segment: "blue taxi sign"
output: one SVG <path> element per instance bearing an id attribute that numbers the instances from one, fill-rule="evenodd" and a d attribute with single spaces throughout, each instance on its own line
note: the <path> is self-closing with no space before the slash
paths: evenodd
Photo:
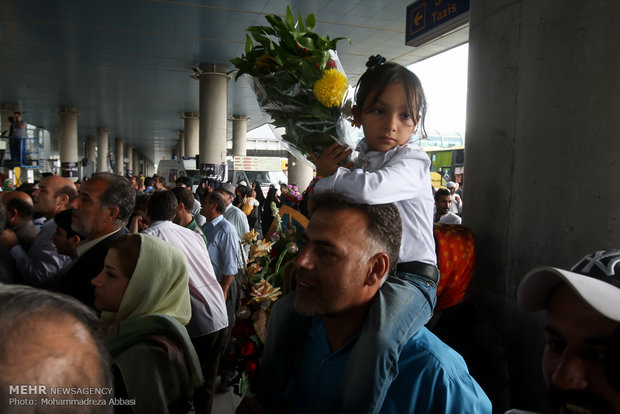
<path id="1" fill-rule="evenodd" d="M 419 0 L 412 3 L 407 7 L 406 32 L 406 45 L 417 47 L 429 42 L 442 35 L 467 24 L 469 20 L 469 8 L 470 0 Z"/>

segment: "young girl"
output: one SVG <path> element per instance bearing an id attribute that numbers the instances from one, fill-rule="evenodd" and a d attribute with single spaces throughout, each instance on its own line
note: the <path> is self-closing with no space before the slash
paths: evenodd
<path id="1" fill-rule="evenodd" d="M 416 129 L 423 137 L 426 102 L 420 81 L 411 71 L 395 63 L 386 63 L 369 67 L 359 80 L 356 93 L 356 105 L 353 109 L 354 125 L 363 129 L 365 138 L 358 145 L 360 168 L 350 170 L 338 165 L 352 152 L 337 144 L 332 145 L 315 162 L 319 179 L 313 188 L 316 193 L 331 191 L 340 193 L 358 202 L 369 204 L 395 203 L 400 213 L 403 225 L 400 254 L 395 274 L 389 276 L 370 310 L 369 316 L 353 349 L 343 377 L 342 404 L 338 411 L 374 413 L 379 410 L 388 388 L 397 373 L 396 366 L 402 345 L 430 319 L 434 305 L 439 274 L 436 265 L 435 245 L 433 235 L 433 197 L 430 185 L 430 161 L 428 155 L 413 142 L 412 137 Z M 373 371 L 369 374 L 369 364 Z"/>

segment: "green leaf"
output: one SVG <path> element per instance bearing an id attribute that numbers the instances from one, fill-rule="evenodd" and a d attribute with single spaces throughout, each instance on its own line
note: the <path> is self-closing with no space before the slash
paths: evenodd
<path id="1" fill-rule="evenodd" d="M 251 393 L 251 389 L 249 377 L 247 373 L 248 372 L 243 371 L 242 374 L 240 381 L 239 390 L 242 398 L 246 395 Z"/>
<path id="2" fill-rule="evenodd" d="M 252 50 L 254 46 L 254 45 L 249 35 L 246 34 L 245 51 L 246 54 L 250 53 Z"/>
<path id="3" fill-rule="evenodd" d="M 302 13 L 298 13 L 298 28 L 301 33 L 306 32 L 306 28 L 303 21 L 301 14 Z"/>
<path id="4" fill-rule="evenodd" d="M 313 15 L 312 13 L 308 15 L 306 19 L 306 26 L 307 30 L 311 30 L 316 24 L 316 20 L 314 14 Z"/>
<path id="5" fill-rule="evenodd" d="M 315 46 L 314 42 L 311 38 L 307 37 L 301 37 L 297 39 L 297 44 L 301 47 L 310 51 L 314 51 L 315 50 Z"/>
<path id="6" fill-rule="evenodd" d="M 292 12 L 290 8 L 291 7 L 287 5 L 286 18 L 286 22 L 287 24 L 290 28 L 294 28 L 295 26 L 295 20 Z"/>
<path id="7" fill-rule="evenodd" d="M 272 42 L 271 41 L 269 38 L 260 34 L 252 33 L 252 36 L 256 41 L 264 46 L 265 46 Z"/>
<path id="8" fill-rule="evenodd" d="M 283 21 L 279 16 L 273 15 L 266 15 L 265 17 L 266 19 L 272 27 L 276 28 L 283 25 Z"/>

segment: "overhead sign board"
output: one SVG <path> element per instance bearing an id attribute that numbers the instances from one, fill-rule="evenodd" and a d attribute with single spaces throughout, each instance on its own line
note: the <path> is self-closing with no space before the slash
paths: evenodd
<path id="1" fill-rule="evenodd" d="M 414 2 L 407 7 L 406 32 L 406 44 L 410 46 L 418 47 L 469 23 L 469 6 L 470 0 L 419 0 Z"/>
<path id="2" fill-rule="evenodd" d="M 239 156 L 234 156 L 234 170 L 239 171 L 277 171 L 281 170 L 281 161 L 279 157 L 261 157 Z"/>

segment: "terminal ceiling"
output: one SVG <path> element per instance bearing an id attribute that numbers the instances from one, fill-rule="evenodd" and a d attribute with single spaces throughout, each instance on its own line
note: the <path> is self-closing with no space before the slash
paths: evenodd
<path id="1" fill-rule="evenodd" d="M 339 42 L 338 53 L 351 83 L 356 83 L 369 55 L 378 53 L 393 61 L 408 65 L 468 41 L 466 28 L 419 48 L 405 46 L 406 7 L 413 0 L 207 0 L 170 1 L 166 0 L 0 0 L 0 104 L 15 104 L 25 113 L 24 119 L 31 124 L 50 130 L 53 136 L 59 129 L 59 107 L 72 106 L 78 109 L 78 140 L 95 135 L 98 126 L 110 128 L 110 139 L 119 137 L 137 148 L 153 161 L 170 156 L 178 131 L 183 129 L 183 112 L 199 112 L 198 81 L 191 78 L 193 66 L 214 63 L 233 70 L 229 60 L 243 53 L 246 26 L 266 24 L 265 14 L 284 14 L 288 4 L 296 15 L 314 13 L 317 21 L 315 30 L 323 35 L 348 37 L 352 43 Z M 258 108 L 253 92 L 247 83 L 231 80 L 228 85 L 228 116 L 245 115 L 249 117 L 248 129 L 253 129 L 269 121 Z M 229 121 L 228 136 L 230 140 L 232 127 Z"/>

